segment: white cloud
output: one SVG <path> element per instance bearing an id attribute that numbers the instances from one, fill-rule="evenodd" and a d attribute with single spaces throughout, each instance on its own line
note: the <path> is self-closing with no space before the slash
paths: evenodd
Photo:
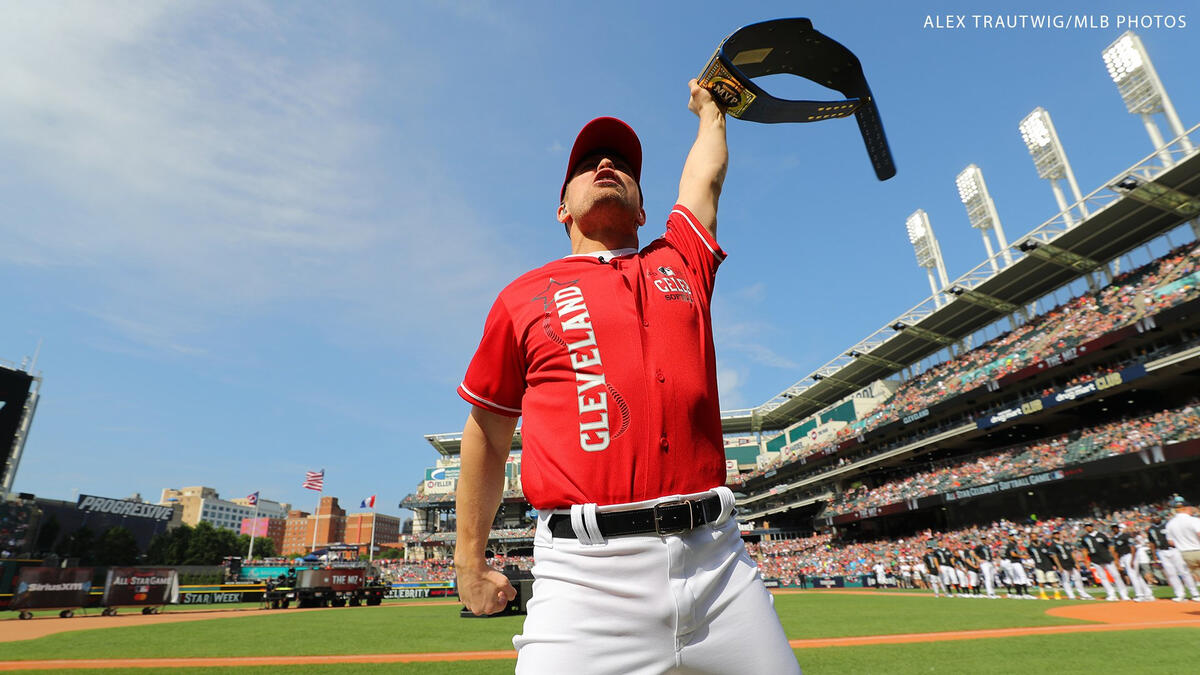
<path id="1" fill-rule="evenodd" d="M 744 395 L 740 388 L 743 383 L 743 377 L 736 369 L 719 366 L 717 370 L 717 383 L 720 400 L 720 406 L 723 410 L 746 407 Z"/>
<path id="2" fill-rule="evenodd" d="M 0 233 L 8 243 L 0 253 L 10 263 L 74 273 L 95 296 L 87 299 L 89 312 L 133 340 L 170 350 L 203 354 L 203 347 L 184 347 L 184 335 L 232 313 L 248 314 L 291 300 L 318 301 L 337 311 L 382 322 L 397 330 L 429 328 L 402 315 L 434 313 L 483 285 L 493 285 L 506 250 L 467 207 L 459 207 L 452 223 L 441 208 L 459 195 L 453 180 L 446 178 L 427 140 L 410 131 L 392 143 L 408 156 L 397 176 L 379 168 L 384 162 L 375 149 L 383 133 L 361 109 L 363 99 L 381 76 L 348 51 L 335 9 L 321 25 L 331 33 L 317 40 L 289 15 L 258 4 L 206 5 L 143 2 L 5 3 L 0 12 L 0 147 L 14 171 L 0 177 L 0 190 L 36 189 L 53 195 L 49 203 L 0 205 Z M 387 78 L 402 80 L 401 67 L 420 72 L 422 63 L 388 64 Z M 451 265 L 466 272 L 439 284 L 423 285 Z"/>

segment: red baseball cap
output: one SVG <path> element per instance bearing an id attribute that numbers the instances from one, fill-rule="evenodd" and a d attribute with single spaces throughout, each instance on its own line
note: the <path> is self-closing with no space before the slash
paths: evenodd
<path id="1" fill-rule="evenodd" d="M 609 150 L 620 156 L 630 167 L 640 190 L 640 179 L 642 160 L 642 150 L 640 140 L 632 128 L 622 120 L 612 117 L 599 117 L 586 124 L 577 136 L 571 151 L 562 188 L 560 192 L 560 202 L 565 194 L 565 187 L 578 163 L 590 154 L 599 150 Z"/>

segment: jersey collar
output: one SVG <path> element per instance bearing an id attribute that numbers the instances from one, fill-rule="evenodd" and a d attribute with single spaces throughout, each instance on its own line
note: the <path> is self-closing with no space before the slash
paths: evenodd
<path id="1" fill-rule="evenodd" d="M 638 250 L 634 248 L 622 248 L 622 249 L 599 251 L 587 253 L 571 254 L 563 257 L 566 259 L 581 257 L 592 257 L 604 262 L 628 255 L 635 254 Z"/>

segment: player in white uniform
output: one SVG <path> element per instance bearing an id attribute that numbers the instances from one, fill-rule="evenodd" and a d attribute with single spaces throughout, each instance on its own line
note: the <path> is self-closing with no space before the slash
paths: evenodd
<path id="1" fill-rule="evenodd" d="M 1193 577 L 1200 574 L 1200 519 L 1190 513 L 1190 506 L 1184 498 L 1177 495 L 1171 499 L 1175 514 L 1167 523 L 1164 529 L 1168 542 L 1179 554 L 1178 560 L 1183 563 L 1182 567 L 1184 572 Z M 1193 597 L 1196 601 L 1200 601 L 1200 598 Z"/>
<path id="2" fill-rule="evenodd" d="M 1165 523 L 1161 519 L 1157 519 L 1148 530 L 1147 534 L 1151 547 L 1160 563 L 1167 581 L 1171 586 L 1174 592 L 1174 601 L 1184 603 L 1187 599 L 1186 588 L 1193 600 L 1200 602 L 1200 591 L 1194 578 L 1183 562 L 1178 550 L 1172 547 L 1168 541 L 1164 527 Z"/>

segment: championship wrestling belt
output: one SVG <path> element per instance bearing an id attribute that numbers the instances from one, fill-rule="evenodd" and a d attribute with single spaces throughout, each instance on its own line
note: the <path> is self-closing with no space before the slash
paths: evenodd
<path id="1" fill-rule="evenodd" d="M 855 115 L 877 178 L 882 181 L 894 176 L 896 171 L 875 101 L 868 86 L 858 58 L 844 46 L 815 30 L 807 17 L 773 20 L 744 26 L 726 38 L 717 49 L 698 80 L 726 109 L 726 113 L 736 118 L 761 123 L 812 122 Z M 787 100 L 772 96 L 754 83 L 751 78 L 782 73 L 802 77 L 842 93 L 847 99 L 838 101 Z"/>

